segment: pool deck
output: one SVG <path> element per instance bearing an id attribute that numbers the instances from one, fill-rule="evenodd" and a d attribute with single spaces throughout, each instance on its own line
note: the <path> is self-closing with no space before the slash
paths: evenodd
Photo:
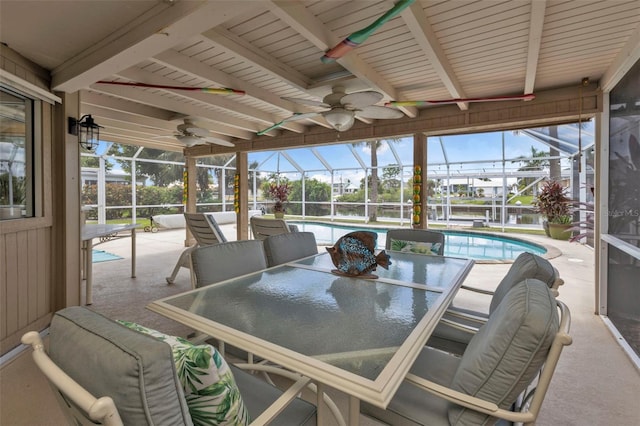
<path id="1" fill-rule="evenodd" d="M 559 298 L 567 303 L 572 313 L 571 334 L 574 343 L 564 350 L 537 422 L 537 426 L 576 425 L 625 425 L 640 424 L 640 406 L 636 400 L 640 392 L 640 373 L 599 316 L 595 315 L 594 253 L 592 249 L 581 244 L 556 241 L 540 235 L 521 235 L 524 239 L 553 246 L 562 254 L 550 260 L 566 283 L 560 289 Z M 130 245 L 127 239 L 114 240 L 98 245 L 99 249 L 121 256 L 122 259 L 94 264 L 94 303 L 90 308 L 111 318 L 135 321 L 168 333 L 185 336 L 193 331 L 144 308 L 149 302 L 190 289 L 189 272 L 185 269 L 180 270 L 174 285 L 167 285 L 165 278 L 171 271 L 184 247 L 185 229 L 159 231 L 155 233 L 139 232 L 137 240 L 138 263 L 136 279 L 130 278 Z M 0 367 L 0 424 L 16 426 L 25 425 L 57 425 L 66 423 L 50 389 L 39 372 L 34 368 L 29 352 L 25 351 Z M 475 264 L 465 283 L 487 289 L 494 288 L 509 268 L 509 264 Z M 456 297 L 456 304 L 477 309 L 484 308 L 489 301 L 469 298 L 462 290 Z M 341 393 L 329 390 L 342 410 L 346 410 L 347 400 Z M 230 240 L 236 240 L 236 230 L 234 225 L 223 225 L 222 230 Z M 365 426 L 379 426 L 378 422 L 362 417 L 361 424 Z"/>

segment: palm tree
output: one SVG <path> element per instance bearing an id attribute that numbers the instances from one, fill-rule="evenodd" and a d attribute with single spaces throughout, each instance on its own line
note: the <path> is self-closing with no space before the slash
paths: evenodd
<path id="1" fill-rule="evenodd" d="M 531 146 L 531 156 L 520 156 L 513 160 L 512 163 L 520 163 L 523 165 L 517 169 L 520 171 L 539 171 L 543 170 L 547 167 L 549 167 L 549 160 L 544 157 L 548 157 L 548 153 L 541 150 L 537 150 L 535 147 Z M 533 182 L 533 178 L 529 178 L 525 177 L 518 180 L 518 187 L 521 189 L 526 187 Z"/>
<path id="2" fill-rule="evenodd" d="M 364 141 L 351 144 L 355 147 L 362 146 L 369 146 L 371 154 L 371 180 L 369 198 L 374 205 L 369 211 L 369 220 L 374 222 L 377 221 L 377 208 L 376 204 L 378 200 L 378 163 L 377 152 L 382 145 L 382 140 L 373 140 L 369 141 Z M 396 143 L 400 141 L 400 138 L 390 138 L 385 140 Z M 365 180 L 365 186 L 367 183 Z"/>

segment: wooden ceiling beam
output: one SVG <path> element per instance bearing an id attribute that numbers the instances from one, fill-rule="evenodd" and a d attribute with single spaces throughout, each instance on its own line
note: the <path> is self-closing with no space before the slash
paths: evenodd
<path id="1" fill-rule="evenodd" d="M 533 93 L 535 86 L 535 80 L 537 73 L 537 68 L 542 38 L 542 34 L 545 18 L 546 4 L 546 0 L 531 1 L 531 8 L 529 32 L 526 69 L 524 94 L 529 94 Z"/>
<path id="2" fill-rule="evenodd" d="M 420 2 L 412 3 L 402 16 L 406 24 L 417 43 L 431 64 L 434 70 L 452 98 L 467 98 L 467 97 L 458 78 L 443 49 L 439 43 L 436 35 L 424 12 Z M 468 103 L 461 102 L 457 104 L 461 110 L 468 110 Z"/>
<path id="3" fill-rule="evenodd" d="M 168 49 L 180 42 L 197 35 L 229 19 L 254 7 L 254 2 L 220 1 L 213 2 L 201 1 L 182 1 L 178 2 L 159 2 L 144 15 L 116 30 L 108 37 L 78 54 L 52 71 L 52 85 L 53 90 L 71 93 L 84 88 L 119 71 L 130 67 L 140 62 L 141 51 L 146 55 L 151 56 Z"/>

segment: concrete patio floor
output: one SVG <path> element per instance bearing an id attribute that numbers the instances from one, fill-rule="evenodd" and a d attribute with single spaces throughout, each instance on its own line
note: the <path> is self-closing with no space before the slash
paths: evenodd
<path id="1" fill-rule="evenodd" d="M 522 236 L 530 240 L 555 246 L 563 254 L 550 260 L 566 282 L 560 289 L 560 299 L 567 303 L 571 311 L 573 344 L 563 352 L 537 423 L 542 426 L 569 425 L 640 425 L 640 373 L 621 348 L 600 317 L 594 315 L 594 254 L 592 249 L 578 244 L 552 240 L 541 236 Z M 137 232 L 137 279 L 130 278 L 130 240 L 125 238 L 100 244 L 97 248 L 121 256 L 123 259 L 94 264 L 94 303 L 90 308 L 111 318 L 135 321 L 168 333 L 186 336 L 191 330 L 145 309 L 146 304 L 154 300 L 190 289 L 188 269 L 182 269 L 173 285 L 167 285 L 165 278 L 170 273 L 184 246 L 185 230 L 162 230 L 157 233 Z M 66 423 L 47 383 L 31 361 L 30 351 L 25 351 L 0 367 L 0 425 L 61 425 Z M 465 283 L 492 289 L 508 270 L 510 264 L 476 264 Z M 457 297 L 456 304 L 474 307 L 487 306 L 489 300 L 468 299 L 462 290 Z M 223 225 L 223 231 L 230 240 L 235 239 L 235 228 L 231 225 Z M 341 408 L 345 409 L 346 398 L 338 392 L 331 392 Z M 361 424 L 373 425 L 378 423 L 363 417 Z"/>

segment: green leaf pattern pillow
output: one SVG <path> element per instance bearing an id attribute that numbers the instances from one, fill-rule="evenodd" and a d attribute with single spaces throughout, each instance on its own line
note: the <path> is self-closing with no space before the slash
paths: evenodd
<path id="1" fill-rule="evenodd" d="M 419 242 L 391 239 L 391 250 L 395 251 L 406 252 L 428 255 L 438 255 L 438 250 L 439 252 L 442 243 L 437 243 Z"/>
<path id="2" fill-rule="evenodd" d="M 179 337 L 167 335 L 132 322 L 118 321 L 122 325 L 142 333 L 147 334 L 167 343 L 171 346 L 178 377 L 183 387 L 187 405 L 193 422 L 195 426 L 221 425 L 248 425 L 250 421 L 248 413 L 242 399 L 231 370 L 225 360 L 213 346 L 207 344 L 197 345 Z"/>

